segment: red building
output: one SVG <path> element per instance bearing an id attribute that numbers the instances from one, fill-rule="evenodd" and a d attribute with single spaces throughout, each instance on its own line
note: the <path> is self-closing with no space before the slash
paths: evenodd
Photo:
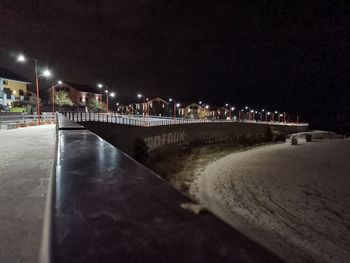
<path id="1" fill-rule="evenodd" d="M 102 96 L 101 91 L 96 88 L 87 85 L 70 82 L 65 81 L 61 81 L 49 88 L 49 94 L 50 98 L 49 100 L 50 104 L 52 104 L 53 98 L 53 94 L 57 93 L 59 91 L 66 91 L 69 95 L 70 98 L 75 105 L 80 106 L 86 106 L 89 101 L 92 100 L 96 100 L 100 102 L 101 102 L 101 98 Z"/>

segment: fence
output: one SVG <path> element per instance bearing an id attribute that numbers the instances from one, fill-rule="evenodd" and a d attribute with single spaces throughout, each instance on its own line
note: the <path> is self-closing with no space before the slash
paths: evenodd
<path id="1" fill-rule="evenodd" d="M 91 121 L 96 122 L 104 122 L 116 124 L 136 126 L 143 126 L 147 127 L 154 126 L 171 125 L 178 124 L 201 123 L 220 123 L 235 122 L 256 123 L 265 124 L 297 126 L 308 126 L 308 123 L 298 123 L 268 122 L 261 121 L 243 120 L 227 120 L 221 119 L 222 120 L 203 119 L 196 119 L 176 118 L 153 116 L 127 115 L 118 115 L 102 113 L 82 112 L 63 112 L 61 113 L 74 122 L 87 122 Z"/>
<path id="2" fill-rule="evenodd" d="M 13 115 L 0 115 L 0 125 L 13 124 L 28 123 L 37 122 L 38 118 L 38 116 L 36 115 L 20 114 L 17 114 Z M 41 117 L 40 115 L 40 120 L 43 121 L 50 121 L 55 120 L 55 114 L 49 113 L 42 113 Z"/>

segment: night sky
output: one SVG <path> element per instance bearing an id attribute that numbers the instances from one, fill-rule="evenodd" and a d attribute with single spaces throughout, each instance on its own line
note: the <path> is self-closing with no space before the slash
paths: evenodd
<path id="1" fill-rule="evenodd" d="M 350 5 L 348 1 L 262 1 L 188 1 L 74 0 L 32 1 L 1 0 L 0 27 L 1 36 L 0 47 L 0 66 L 9 68 L 31 79 L 32 68 L 15 62 L 14 55 L 20 52 L 39 59 L 42 66 L 49 66 L 55 74 L 55 78 L 93 85 L 100 81 L 106 83 L 116 91 L 120 101 L 136 100 L 136 93 L 140 92 L 148 96 L 174 97 L 182 101 L 202 100 L 218 105 L 229 103 L 239 106 L 249 105 L 258 109 L 263 107 L 272 110 L 279 110 L 302 114 L 304 119 L 311 122 L 315 128 L 328 128 L 339 131 L 349 130 L 350 94 Z M 42 82 L 41 90 L 47 89 L 49 83 Z"/>

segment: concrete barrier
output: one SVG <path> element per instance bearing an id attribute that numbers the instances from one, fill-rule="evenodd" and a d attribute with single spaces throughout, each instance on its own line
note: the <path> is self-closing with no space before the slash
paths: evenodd
<path id="1" fill-rule="evenodd" d="M 147 127 L 120 125 L 116 124 L 95 122 L 84 122 L 80 124 L 97 134 L 126 153 L 131 155 L 134 153 L 135 141 L 142 138 L 148 147 L 149 154 L 156 155 L 165 151 L 181 149 L 186 148 L 192 145 L 201 144 L 208 144 L 231 141 L 256 142 L 269 140 L 270 124 L 252 123 L 241 123 L 237 122 L 229 123 L 197 123 L 159 126 L 153 127 Z M 301 127 L 297 126 L 286 127 L 279 125 L 275 129 L 282 131 L 293 133 L 300 131 Z M 304 130 L 309 128 L 305 125 Z"/>
<path id="2" fill-rule="evenodd" d="M 86 262 L 101 262 L 105 263 L 124 262 L 150 262 L 154 263 L 169 262 L 270 262 L 275 263 L 283 261 L 258 244 L 243 235 L 219 219 L 208 211 L 200 211 L 202 207 L 178 192 L 158 176 L 91 132 L 58 117 L 56 149 L 55 158 L 49 187 L 40 257 L 39 263 Z"/>

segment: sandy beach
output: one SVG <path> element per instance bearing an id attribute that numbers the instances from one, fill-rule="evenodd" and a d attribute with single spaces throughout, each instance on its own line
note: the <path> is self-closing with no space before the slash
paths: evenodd
<path id="1" fill-rule="evenodd" d="M 246 147 L 236 143 L 203 146 L 179 153 L 158 157 L 149 167 L 161 175 L 180 191 L 186 194 L 201 204 L 238 230 L 267 248 L 288 262 L 347 262 L 350 257 L 350 164 L 348 160 L 350 155 L 350 139 L 329 139 L 333 136 L 327 134 L 313 133 L 314 141 L 306 143 L 304 139 L 299 140 L 299 145 L 291 145 L 290 140 L 285 143 L 258 145 Z"/>
<path id="2" fill-rule="evenodd" d="M 192 185 L 192 192 L 196 192 L 196 199 L 217 215 L 240 231 L 258 242 L 289 262 L 347 262 L 350 257 L 350 165 L 348 159 L 350 155 L 350 140 L 330 139 L 293 146 L 288 143 L 260 147 L 243 152 L 233 153 L 210 164 L 196 176 L 195 181 Z"/>

